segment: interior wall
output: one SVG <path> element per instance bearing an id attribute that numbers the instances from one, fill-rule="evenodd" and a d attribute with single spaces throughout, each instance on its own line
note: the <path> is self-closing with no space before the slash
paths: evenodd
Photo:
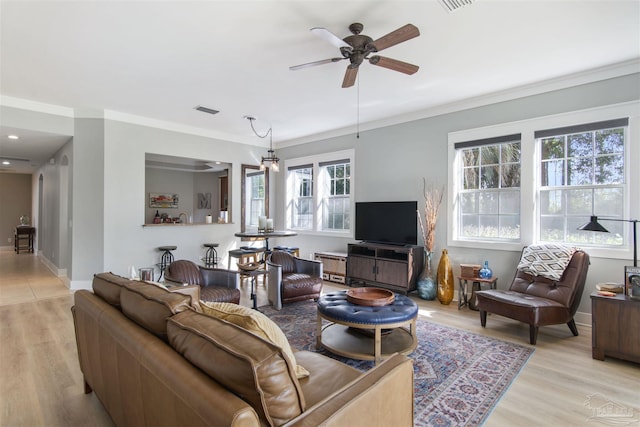
<path id="1" fill-rule="evenodd" d="M 14 247 L 14 235 L 15 227 L 20 224 L 20 217 L 26 215 L 33 220 L 32 203 L 32 176 L 29 174 L 5 173 L 0 173 L 0 198 L 3 202 L 0 205 L 0 247 Z M 31 222 L 32 227 L 36 223 Z"/>
<path id="2" fill-rule="evenodd" d="M 219 243 L 218 252 L 224 266 L 227 266 L 226 252 L 243 244 L 233 233 L 240 232 L 240 172 L 242 163 L 258 165 L 264 148 L 208 138 L 201 136 L 181 133 L 110 120 L 106 120 L 105 125 L 104 220 L 104 261 L 103 270 L 126 275 L 129 266 L 141 267 L 154 267 L 158 278 L 157 264 L 160 260 L 159 246 L 174 245 L 178 247 L 173 253 L 175 259 L 186 259 L 199 262 L 204 253 L 203 244 L 211 242 Z M 145 154 L 150 152 L 162 155 L 196 158 L 212 159 L 231 164 L 230 187 L 231 218 L 229 224 L 209 224 L 144 226 L 146 205 L 142 202 L 145 195 Z"/>
<path id="3" fill-rule="evenodd" d="M 422 179 L 441 185 L 447 184 L 448 170 L 447 143 L 449 132 L 457 131 L 632 101 L 640 100 L 640 73 L 625 76 L 471 109 L 426 118 L 383 128 L 361 132 L 358 139 L 354 134 L 278 149 L 278 156 L 283 160 L 316 154 L 354 148 L 357 173 L 352 184 L 356 201 L 405 200 L 422 200 Z M 491 250 L 490 246 L 481 250 L 447 246 L 446 233 L 449 221 L 446 214 L 446 192 L 436 230 L 436 266 L 443 248 L 447 248 L 455 273 L 461 263 L 481 264 L 487 259 L 498 279 L 498 288 L 506 288 L 511 283 L 519 257 L 519 252 Z M 608 281 L 623 281 L 624 264 L 629 264 L 628 260 L 603 259 L 593 258 L 579 312 L 591 313 L 589 295 L 598 283 Z M 311 234 L 300 233 L 297 237 L 290 239 L 286 244 L 299 246 L 302 254 L 309 256 L 316 251 L 345 251 L 349 240 Z M 274 180 L 276 219 L 284 217 L 285 173 L 279 173 Z M 639 151 L 633 150 L 629 165 L 640 164 Z"/>

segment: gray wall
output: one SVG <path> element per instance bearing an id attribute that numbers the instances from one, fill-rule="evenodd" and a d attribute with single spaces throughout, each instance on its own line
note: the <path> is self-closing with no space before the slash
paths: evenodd
<path id="1" fill-rule="evenodd" d="M 93 273 L 105 270 L 125 275 L 130 264 L 137 267 L 154 266 L 159 260 L 158 245 L 177 245 L 176 258 L 198 260 L 203 252 L 202 243 L 219 241 L 222 256 L 242 243 L 234 235 L 240 228 L 240 164 L 258 164 L 264 148 L 109 120 L 77 118 L 33 112 L 2 106 L 3 124 L 74 136 L 73 142 L 56 154 L 56 164 L 43 167 L 38 173 L 44 180 L 43 209 L 57 217 L 51 222 L 44 222 L 54 230 L 44 231 L 43 254 L 59 268 L 67 268 L 72 279 L 72 288 L 88 287 Z M 640 99 L 640 75 L 636 74 L 583 85 L 362 132 L 359 140 L 349 135 L 278 149 L 278 154 L 283 160 L 346 149 L 355 149 L 356 173 L 354 187 L 356 201 L 379 200 L 421 199 L 422 178 L 445 184 L 448 172 L 447 137 L 449 132 L 636 100 Z M 145 221 L 145 156 L 147 152 L 184 157 L 216 159 L 231 164 L 231 223 L 167 228 L 142 226 Z M 448 247 L 455 268 L 461 263 L 479 263 L 488 259 L 499 279 L 499 287 L 507 287 L 513 275 L 519 254 L 513 251 L 480 250 Z M 593 258 L 586 289 L 579 312 L 590 313 L 588 295 L 598 281 L 620 280 L 626 260 Z M 344 251 L 350 239 L 301 234 L 285 241 L 271 243 L 299 246 L 305 258 L 317 251 Z M 271 174 L 271 210 L 279 228 L 284 224 L 284 173 Z M 441 214 L 436 233 L 437 252 L 446 246 L 447 217 Z M 34 186 L 34 222 L 38 223 L 38 187 Z M 72 166 L 66 173 L 58 170 L 66 157 Z M 70 235 L 71 243 L 65 242 L 65 235 Z M 64 188 L 73 188 L 66 196 Z"/>
<path id="2" fill-rule="evenodd" d="M 389 200 L 422 200 L 422 179 L 446 185 L 449 167 L 447 153 L 448 133 L 457 131 L 632 101 L 640 99 L 640 73 L 518 99 L 427 118 L 406 123 L 360 133 L 360 138 L 350 135 L 279 149 L 278 154 L 283 160 L 338 150 L 355 149 L 356 174 L 354 187 L 356 201 Z M 449 225 L 444 205 L 436 229 L 436 254 L 434 265 L 438 262 L 441 249 L 447 248 L 457 275 L 460 263 L 471 263 L 480 264 L 487 259 L 495 273 L 499 278 L 498 285 L 503 288 L 509 286 L 519 259 L 519 252 L 499 251 L 488 248 L 481 250 L 447 246 L 446 230 Z M 593 258 L 587 283 L 579 311 L 591 313 L 589 295 L 595 288 L 596 283 L 607 281 L 622 281 L 623 267 L 630 261 Z M 316 251 L 346 251 L 346 244 L 351 240 L 311 235 L 299 235 L 286 244 L 298 245 L 306 258 Z M 284 217 L 284 174 L 280 174 L 275 181 L 276 219 Z M 638 164 L 640 159 L 634 159 L 629 164 Z M 639 141 L 631 141 L 635 146 Z"/>

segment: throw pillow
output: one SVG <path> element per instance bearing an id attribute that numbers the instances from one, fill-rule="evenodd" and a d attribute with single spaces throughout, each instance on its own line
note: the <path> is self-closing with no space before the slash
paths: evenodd
<path id="1" fill-rule="evenodd" d="M 541 244 L 539 245 L 531 245 L 524 248 L 521 259 L 517 268 L 521 271 L 536 276 L 541 276 L 556 281 L 560 280 L 573 255 L 578 248 L 555 244 Z"/>
<path id="2" fill-rule="evenodd" d="M 270 319 L 262 313 L 250 308 L 231 303 L 207 302 L 201 301 L 202 310 L 206 314 L 226 321 L 234 324 L 267 340 L 280 347 L 285 354 L 295 366 L 296 375 L 298 379 L 309 376 L 309 372 L 303 367 L 297 364 L 292 350 L 286 337 L 280 328 Z"/>

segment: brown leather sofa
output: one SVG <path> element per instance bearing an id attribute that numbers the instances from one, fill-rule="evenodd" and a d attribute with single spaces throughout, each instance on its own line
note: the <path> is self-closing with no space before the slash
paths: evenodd
<path id="1" fill-rule="evenodd" d="M 318 353 L 303 351 L 295 352 L 296 362 L 311 372 L 307 378 L 297 379 L 289 358 L 284 356 L 282 348 L 234 324 L 195 311 L 191 306 L 191 297 L 166 290 L 150 283 L 133 281 L 108 273 L 94 276 L 92 292 L 84 290 L 75 292 L 73 312 L 79 360 L 85 383 L 85 392 L 94 392 L 117 426 L 241 426 L 413 426 L 413 368 L 411 358 L 397 354 L 365 373 Z"/>
<path id="2" fill-rule="evenodd" d="M 493 289 L 476 292 L 477 304 L 480 314 L 481 326 L 486 327 L 487 312 L 503 316 L 529 324 L 530 336 L 530 344 L 536 345 L 539 326 L 545 326 L 566 323 L 575 337 L 579 334 L 574 320 L 574 316 L 578 308 L 585 284 L 589 263 L 589 254 L 579 250 L 573 254 L 559 281 L 554 280 L 538 275 L 533 275 L 517 269 L 515 276 L 508 290 Z"/>
<path id="3" fill-rule="evenodd" d="M 200 286 L 200 300 L 208 302 L 231 302 L 239 305 L 240 297 L 240 289 L 239 291 L 240 278 L 238 272 L 224 269 L 212 268 L 199 266 L 188 260 L 176 260 L 169 265 L 165 272 L 165 281 L 175 285 L 190 284 Z"/>
<path id="4" fill-rule="evenodd" d="M 317 299 L 321 296 L 323 282 L 322 275 L 322 263 L 318 261 L 305 259 L 296 257 L 284 251 L 274 251 L 269 257 L 267 261 L 268 281 L 268 299 L 275 309 L 280 310 L 283 304 L 310 299 Z"/>

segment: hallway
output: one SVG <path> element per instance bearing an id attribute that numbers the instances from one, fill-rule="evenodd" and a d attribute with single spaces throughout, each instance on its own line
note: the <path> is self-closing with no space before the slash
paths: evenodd
<path id="1" fill-rule="evenodd" d="M 32 302 L 72 294 L 61 279 L 55 276 L 39 259 L 36 254 L 28 253 L 15 254 L 12 247 L 0 248 L 0 306 Z"/>

